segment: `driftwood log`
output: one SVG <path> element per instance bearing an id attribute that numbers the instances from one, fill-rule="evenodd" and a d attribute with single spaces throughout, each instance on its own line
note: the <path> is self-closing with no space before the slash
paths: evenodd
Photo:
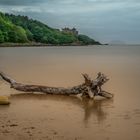
<path id="1" fill-rule="evenodd" d="M 40 92 L 48 94 L 52 94 L 69 95 L 76 95 L 80 94 L 82 96 L 86 96 L 90 98 L 94 98 L 94 96 L 98 96 L 97 95 L 108 98 L 112 98 L 113 96 L 113 94 L 107 92 L 102 90 L 101 86 L 109 80 L 104 74 L 103 74 L 99 72 L 95 80 L 91 80 L 87 74 L 82 74 L 85 80 L 83 84 L 69 88 L 51 87 L 39 85 L 29 85 L 16 82 L 16 81 L 5 74 L 6 73 L 0 72 L 0 77 L 1 75 L 2 79 L 9 83 L 13 89 L 20 91 L 27 92 Z"/>

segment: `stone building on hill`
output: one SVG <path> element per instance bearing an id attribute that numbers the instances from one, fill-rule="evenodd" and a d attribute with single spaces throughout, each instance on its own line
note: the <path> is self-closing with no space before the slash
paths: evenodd
<path id="1" fill-rule="evenodd" d="M 78 30 L 77 32 L 76 28 L 72 28 L 72 29 L 65 27 L 67 28 L 62 28 L 62 32 L 68 33 L 71 34 L 78 35 Z"/>

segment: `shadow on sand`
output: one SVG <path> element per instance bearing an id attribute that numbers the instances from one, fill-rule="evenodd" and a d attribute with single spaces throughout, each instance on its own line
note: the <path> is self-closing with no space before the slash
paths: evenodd
<path id="1" fill-rule="evenodd" d="M 84 110 L 84 121 L 86 125 L 91 117 L 96 117 L 98 122 L 99 123 L 100 123 L 106 119 L 108 115 L 108 108 L 112 108 L 113 106 L 113 99 L 105 99 L 98 97 L 95 98 L 95 100 L 90 99 L 86 98 L 81 98 L 81 99 L 75 96 L 71 96 L 57 95 L 52 95 L 46 94 L 48 95 L 40 94 L 35 94 L 31 93 L 29 94 L 25 93 L 22 93 L 18 94 L 12 94 L 10 98 L 12 100 L 26 99 L 27 100 L 47 100 L 60 102 L 64 102 L 71 103 L 78 106 Z"/>

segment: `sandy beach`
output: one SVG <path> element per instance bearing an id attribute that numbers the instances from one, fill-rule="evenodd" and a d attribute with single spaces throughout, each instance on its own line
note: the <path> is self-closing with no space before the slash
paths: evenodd
<path id="1" fill-rule="evenodd" d="M 120 139 L 135 140 L 140 140 L 140 101 L 139 103 L 140 94 L 139 93 L 140 89 L 139 85 L 140 81 L 140 50 L 139 46 L 102 46 L 88 47 L 65 47 L 57 48 L 59 47 L 42 48 L 44 47 L 36 48 L 0 48 L 0 70 L 3 71 L 10 76 L 18 81 L 23 83 L 44 85 L 62 87 L 69 87 L 83 83 L 82 73 L 87 73 L 94 78 L 99 71 L 105 73 L 110 79 L 108 83 L 102 88 L 114 94 L 114 98 L 109 100 L 99 100 L 99 97 L 94 100 L 84 99 L 82 100 L 72 96 L 68 96 L 37 94 L 20 92 L 10 88 L 8 84 L 1 79 L 0 80 L 0 96 L 8 96 L 11 104 L 7 106 L 0 106 L 0 140 L 79 140 L 94 140 L 92 139 L 101 140 L 116 140 Z"/>

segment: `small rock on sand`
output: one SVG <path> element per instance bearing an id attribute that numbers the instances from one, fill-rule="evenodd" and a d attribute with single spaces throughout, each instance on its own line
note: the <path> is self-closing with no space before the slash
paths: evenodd
<path id="1" fill-rule="evenodd" d="M 0 96 L 0 105 L 9 105 L 10 103 L 10 102 L 7 96 Z"/>

